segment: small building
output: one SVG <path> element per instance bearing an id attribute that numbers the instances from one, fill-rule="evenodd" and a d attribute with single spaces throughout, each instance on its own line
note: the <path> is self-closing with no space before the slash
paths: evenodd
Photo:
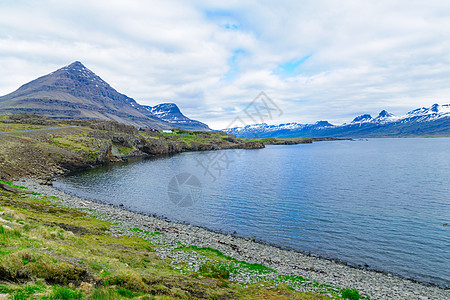
<path id="1" fill-rule="evenodd" d="M 172 133 L 172 130 L 162 130 L 163 133 Z"/>

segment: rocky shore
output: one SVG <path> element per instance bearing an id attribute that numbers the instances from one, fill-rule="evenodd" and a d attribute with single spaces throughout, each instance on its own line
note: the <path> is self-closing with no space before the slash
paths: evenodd
<path id="1" fill-rule="evenodd" d="M 261 264 L 276 271 L 276 273 L 263 273 L 241 272 L 230 279 L 245 284 L 259 281 L 263 287 L 265 280 L 269 281 L 283 274 L 287 275 L 286 280 L 297 290 L 314 292 L 328 295 L 316 283 L 324 284 L 340 288 L 357 289 L 362 295 L 367 296 L 371 299 L 450 299 L 450 290 L 434 286 L 429 286 L 391 275 L 367 270 L 358 269 L 324 259 L 305 255 L 294 251 L 284 250 L 247 239 L 213 232 L 194 226 L 175 223 L 144 215 L 124 210 L 120 208 L 94 202 L 67 194 L 37 180 L 25 179 L 14 183 L 26 187 L 30 190 L 44 195 L 56 197 L 52 200 L 68 207 L 81 209 L 99 219 L 109 221 L 114 224 L 109 230 L 115 235 L 138 235 L 159 246 L 156 251 L 157 255 L 162 258 L 170 258 L 174 268 L 180 268 L 180 272 L 198 269 L 200 265 L 204 264 L 204 257 L 200 256 L 195 252 L 176 251 L 178 247 L 185 246 L 210 247 L 219 250 L 224 254 L 240 261 Z M 289 275 L 296 275 L 310 279 L 296 282 L 295 277 Z M 159 232 L 163 234 L 148 234 L 148 232 Z"/>

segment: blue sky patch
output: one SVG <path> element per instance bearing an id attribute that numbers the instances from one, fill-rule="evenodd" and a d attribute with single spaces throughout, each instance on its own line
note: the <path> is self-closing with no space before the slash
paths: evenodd
<path id="1" fill-rule="evenodd" d="M 246 54 L 246 51 L 243 49 L 237 49 L 233 51 L 233 55 L 228 59 L 228 64 L 229 68 L 228 72 L 224 75 L 224 80 L 229 81 L 233 80 L 236 76 L 239 70 L 239 65 L 238 67 L 239 60 L 242 56 Z"/>
<path id="2" fill-rule="evenodd" d="M 309 59 L 312 55 L 313 54 L 311 54 L 299 59 L 291 60 L 282 64 L 278 65 L 278 67 L 274 70 L 274 74 L 280 75 L 283 76 L 290 76 L 298 74 L 299 68 L 300 64 L 301 65 Z"/>

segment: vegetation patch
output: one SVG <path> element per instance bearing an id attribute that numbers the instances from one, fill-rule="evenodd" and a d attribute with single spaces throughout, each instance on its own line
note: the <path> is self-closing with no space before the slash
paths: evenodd
<path id="1" fill-rule="evenodd" d="M 14 185 L 13 183 L 6 181 L 0 180 L 0 183 L 2 183 L 16 189 L 21 190 L 27 190 L 27 188 L 22 186 Z"/>
<path id="2" fill-rule="evenodd" d="M 357 300 L 361 298 L 361 297 L 358 290 L 354 289 L 342 289 L 341 292 L 343 298 L 346 299 Z"/>
<path id="3" fill-rule="evenodd" d="M 116 146 L 119 152 L 124 155 L 130 155 L 134 150 L 134 148 L 133 147 L 117 146 Z"/>
<path id="4" fill-rule="evenodd" d="M 231 262 L 235 263 L 229 267 L 233 271 L 238 271 L 239 267 L 245 268 L 249 270 L 255 271 L 259 273 L 275 273 L 277 272 L 273 269 L 260 264 L 254 263 L 249 263 L 244 261 L 240 261 L 236 259 L 229 256 L 224 255 L 221 251 L 208 247 L 204 247 L 191 246 L 187 247 L 182 247 L 179 249 L 187 252 L 194 251 L 205 256 L 205 257 L 222 262 Z"/>

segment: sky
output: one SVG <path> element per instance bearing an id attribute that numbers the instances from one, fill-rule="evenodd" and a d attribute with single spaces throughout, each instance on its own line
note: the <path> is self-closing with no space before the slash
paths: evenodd
<path id="1" fill-rule="evenodd" d="M 76 61 L 80 61 L 120 92 L 145 105 L 154 105 L 165 102 L 175 102 L 187 116 L 205 122 L 215 129 L 227 128 L 237 117 L 251 123 L 244 111 L 261 92 L 265 93 L 280 111 L 263 121 L 272 124 L 291 122 L 313 123 L 319 120 L 327 120 L 334 124 L 349 122 L 357 115 L 368 113 L 374 115 L 385 109 L 398 116 L 418 107 L 450 103 L 450 1 L 385 0 L 369 1 L 308 1 L 298 0 L 263 1 L 241 0 L 237 1 L 127 0 L 44 0 L 38 1 L 0 0 L 0 95 L 8 94 L 27 82 Z"/>

